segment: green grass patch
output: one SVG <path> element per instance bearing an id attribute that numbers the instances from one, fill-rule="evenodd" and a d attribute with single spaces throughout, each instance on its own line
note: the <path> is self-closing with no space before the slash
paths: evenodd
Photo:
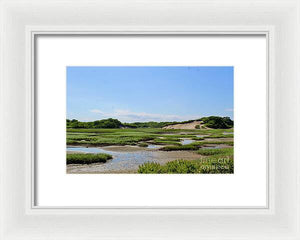
<path id="1" fill-rule="evenodd" d="M 67 154 L 67 164 L 82 164 L 101 163 L 105 163 L 107 160 L 112 159 L 112 156 L 108 154 L 100 153 L 96 154 L 88 153 L 87 154 L 83 153 L 75 153 L 73 154 Z"/>
<path id="2" fill-rule="evenodd" d="M 199 154 L 205 156 L 218 155 L 222 154 L 223 155 L 232 155 L 233 153 L 233 148 L 229 148 L 215 149 L 206 149 L 202 148 L 204 149 L 200 149 L 196 152 Z"/>
<path id="3" fill-rule="evenodd" d="M 147 174 L 197 174 L 201 173 L 210 174 L 231 174 L 234 172 L 233 165 L 233 156 L 219 156 L 218 158 L 214 157 L 209 157 L 197 160 L 177 160 L 169 162 L 164 165 L 158 163 L 152 162 L 148 162 L 143 164 L 139 166 L 138 173 Z"/>
<path id="4" fill-rule="evenodd" d="M 205 140 L 205 138 L 203 137 L 194 137 L 190 139 L 197 141 Z"/>
<path id="5" fill-rule="evenodd" d="M 223 133 L 224 132 L 228 132 L 233 133 L 234 132 L 234 128 L 229 128 L 231 129 L 224 129 Z"/>
<path id="6" fill-rule="evenodd" d="M 203 146 L 218 145 L 222 145 L 220 144 L 224 145 L 233 146 L 234 142 L 232 141 L 203 141 L 199 142 L 194 142 L 190 144 L 193 145 L 200 147 Z"/>
<path id="7" fill-rule="evenodd" d="M 137 145 L 140 147 L 148 147 L 148 144 L 146 143 L 141 143 Z"/>
<path id="8" fill-rule="evenodd" d="M 138 173 L 155 174 L 161 173 L 165 173 L 165 171 L 163 167 L 159 163 L 153 162 L 148 162 L 146 163 L 145 163 L 139 166 Z"/>
<path id="9" fill-rule="evenodd" d="M 192 150 L 198 150 L 199 148 L 198 146 L 190 144 L 185 145 L 171 146 L 166 146 L 159 149 L 159 150 L 164 151 L 177 151 Z"/>
<path id="10" fill-rule="evenodd" d="M 159 149 L 162 151 L 176 151 L 193 150 L 197 150 L 203 146 L 218 145 L 225 144 L 223 145 L 233 146 L 233 141 L 202 141 L 200 142 L 195 142 L 188 144 L 184 145 L 172 146 L 166 146 Z"/>
<path id="11" fill-rule="evenodd" d="M 205 138 L 233 138 L 233 134 L 215 134 L 213 135 L 205 136 Z"/>
<path id="12" fill-rule="evenodd" d="M 204 157 L 194 160 L 177 160 L 169 162 L 164 165 L 157 163 L 152 162 L 148 162 L 139 166 L 138 173 L 159 174 L 163 173 L 184 174 L 193 174 L 197 173 L 208 174 L 230 174 L 234 173 L 234 169 L 233 148 L 226 148 L 222 149 L 201 149 L 197 152 Z"/>
<path id="13" fill-rule="evenodd" d="M 156 140 L 155 138 L 152 142 L 155 144 L 162 145 L 181 145 L 181 143 L 176 140 L 172 141 L 172 140 L 165 139 L 161 139 L 157 138 Z"/>
<path id="14" fill-rule="evenodd" d="M 135 132 L 128 132 L 130 133 L 122 132 L 118 132 L 114 133 L 104 133 L 96 135 L 94 134 L 90 135 L 86 134 L 67 134 L 67 144 L 72 145 L 70 144 L 79 145 L 91 145 L 98 146 L 119 145 L 136 145 L 140 142 L 147 141 L 155 139 L 155 135 L 154 137 L 153 134 L 149 134 L 142 132 L 143 133 Z"/>

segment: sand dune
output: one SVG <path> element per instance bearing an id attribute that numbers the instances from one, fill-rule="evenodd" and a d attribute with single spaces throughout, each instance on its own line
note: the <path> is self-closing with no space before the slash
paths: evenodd
<path id="1" fill-rule="evenodd" d="M 202 121 L 194 121 L 189 123 L 185 123 L 170 125 L 162 128 L 165 129 L 196 129 L 196 126 L 199 125 L 200 127 L 200 129 L 208 129 L 208 128 L 204 126 Z"/>

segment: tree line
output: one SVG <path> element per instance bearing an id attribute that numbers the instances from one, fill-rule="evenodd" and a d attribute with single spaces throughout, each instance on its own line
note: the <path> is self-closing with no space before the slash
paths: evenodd
<path id="1" fill-rule="evenodd" d="M 106 119 L 93 121 L 89 122 L 82 122 L 75 119 L 69 120 L 71 119 L 66 119 L 67 128 L 102 128 L 106 129 L 119 128 L 162 128 L 169 125 L 188 123 L 195 121 L 203 121 L 204 125 L 210 128 L 219 129 L 224 129 L 233 128 L 234 122 L 228 117 L 211 116 L 209 117 L 204 117 L 199 119 L 180 122 L 172 121 L 174 122 L 156 122 L 152 121 L 146 122 L 124 123 L 121 122 L 117 119 L 110 118 Z"/>

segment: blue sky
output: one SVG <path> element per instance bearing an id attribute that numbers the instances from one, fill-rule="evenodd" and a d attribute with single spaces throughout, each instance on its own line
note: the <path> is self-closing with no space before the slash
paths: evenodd
<path id="1" fill-rule="evenodd" d="M 216 67 L 67 67 L 67 119 L 77 119 L 81 121 L 92 121 L 111 117 L 119 119 L 121 122 L 166 121 L 180 121 L 200 118 L 200 117 L 213 115 L 233 117 L 233 67 Z"/>

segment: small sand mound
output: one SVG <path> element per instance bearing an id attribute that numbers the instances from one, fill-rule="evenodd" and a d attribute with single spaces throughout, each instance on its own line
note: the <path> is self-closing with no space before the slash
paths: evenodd
<path id="1" fill-rule="evenodd" d="M 198 124 L 200 128 L 198 129 L 207 129 L 209 128 L 205 127 L 202 121 L 192 121 L 194 122 L 186 123 L 176 124 L 163 127 L 163 129 L 197 129 L 196 127 Z"/>

